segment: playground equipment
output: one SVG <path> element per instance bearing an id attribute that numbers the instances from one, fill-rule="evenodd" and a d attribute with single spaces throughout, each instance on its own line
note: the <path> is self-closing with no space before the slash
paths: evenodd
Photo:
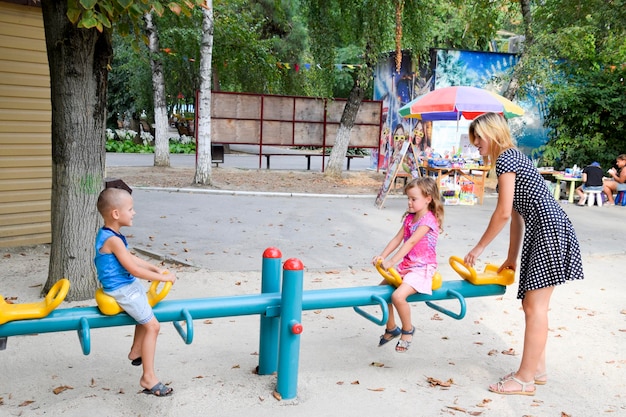
<path id="1" fill-rule="evenodd" d="M 98 288 L 95 293 L 95 298 L 98 308 L 103 315 L 115 315 L 124 311 L 119 305 L 114 298 L 104 293 L 103 288 Z M 172 286 L 172 282 L 165 282 L 161 292 L 156 292 L 161 281 L 153 281 L 150 286 L 147 292 L 147 296 L 149 304 L 154 307 L 163 299 L 167 296 Z"/>
<path id="2" fill-rule="evenodd" d="M 70 280 L 63 278 L 54 284 L 46 296 L 42 301 L 33 303 L 25 303 L 15 304 L 7 303 L 2 295 L 0 295 L 0 325 L 10 321 L 41 318 L 45 317 L 52 311 L 58 307 L 67 295 L 70 285 Z"/>
<path id="3" fill-rule="evenodd" d="M 386 271 L 382 266 L 382 260 L 376 263 L 376 268 L 386 281 L 390 284 L 397 288 L 402 282 L 402 278 L 399 274 L 395 268 L 390 268 Z M 432 290 L 436 290 L 440 288 L 442 284 L 442 277 L 440 273 L 436 271 L 432 279 Z"/>
<path id="4" fill-rule="evenodd" d="M 351 307 L 359 314 L 377 324 L 384 325 L 388 317 L 388 307 L 394 287 L 385 285 L 303 291 L 303 263 L 296 258 L 288 259 L 282 266 L 282 284 L 281 279 L 281 252 L 276 248 L 267 248 L 263 255 L 261 294 L 162 301 L 153 308 L 159 322 L 171 321 L 186 344 L 192 343 L 194 334 L 193 320 L 258 314 L 260 318 L 259 375 L 277 374 L 276 390 L 283 400 L 296 398 L 300 342 L 300 335 L 304 329 L 300 317 L 303 310 Z M 12 336 L 76 330 L 83 353 L 87 356 L 91 351 L 90 329 L 130 325 L 136 325 L 135 321 L 125 313 L 109 316 L 103 315 L 96 306 L 56 309 L 44 317 L 13 321 L 0 325 L 0 350 L 5 349 L 7 338 Z M 432 308 L 456 319 L 465 317 L 466 307 L 465 298 L 501 295 L 507 290 L 503 283 L 509 281 L 508 276 L 489 273 L 491 283 L 476 286 L 466 279 L 446 281 L 430 295 L 415 293 L 408 298 L 409 303 L 423 301 Z M 460 305 L 460 311 L 455 313 L 433 302 L 447 299 L 456 299 Z M 373 305 L 380 307 L 382 317 L 377 318 L 360 308 Z M 479 277 L 472 268 L 467 268 L 460 276 Z"/>

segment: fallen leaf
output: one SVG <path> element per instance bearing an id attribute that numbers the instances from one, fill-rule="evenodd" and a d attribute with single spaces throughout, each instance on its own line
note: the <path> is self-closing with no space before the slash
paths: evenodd
<path id="1" fill-rule="evenodd" d="M 73 389 L 73 387 L 65 385 L 61 386 L 60 386 L 53 389 L 53 393 L 56 395 L 60 394 L 60 393 L 65 391 L 66 390 Z"/>
<path id="2" fill-rule="evenodd" d="M 239 369 L 240 367 L 240 365 L 238 364 L 234 365 L 230 368 L 233 369 Z"/>
<path id="3" fill-rule="evenodd" d="M 432 377 L 427 377 L 427 382 L 432 386 L 440 386 L 446 388 L 450 387 L 453 383 L 454 383 L 452 379 L 450 379 L 446 381 L 445 382 Z"/>
<path id="4" fill-rule="evenodd" d="M 262 402 L 266 399 L 264 397 L 260 396 L 258 397 L 261 402 Z"/>
<path id="5" fill-rule="evenodd" d="M 326 318 L 330 320 L 333 320 L 334 318 L 335 317 L 331 315 L 327 315 Z"/>
<path id="6" fill-rule="evenodd" d="M 431 318 L 431 320 L 441 321 L 444 319 L 440 317 L 438 313 L 435 313 Z"/>
<path id="7" fill-rule="evenodd" d="M 195 376 L 194 379 L 202 379 L 205 377 L 201 375 L 197 375 L 199 376 Z"/>
<path id="8" fill-rule="evenodd" d="M 325 271 L 326 274 L 340 274 L 340 271 L 335 270 L 331 270 L 329 271 Z"/>
<path id="9" fill-rule="evenodd" d="M 480 416 L 482 413 L 482 411 L 471 411 L 467 413 L 470 415 L 473 416 Z"/>
<path id="10" fill-rule="evenodd" d="M 454 406 L 447 406 L 445 407 L 453 410 L 458 411 L 465 413 L 467 412 L 466 409 L 460 407 Z"/>
<path id="11" fill-rule="evenodd" d="M 369 391 L 380 392 L 384 391 L 386 389 L 381 387 L 382 388 L 368 388 Z"/>
<path id="12" fill-rule="evenodd" d="M 236 281 L 235 284 L 236 286 L 240 286 L 241 284 L 241 282 L 240 281 Z"/>
<path id="13" fill-rule="evenodd" d="M 379 362 L 373 362 L 369 365 L 371 366 L 376 367 L 384 367 L 384 364 Z"/>
<path id="14" fill-rule="evenodd" d="M 342 385 L 345 383 L 343 381 L 339 381 L 335 383 L 338 385 Z"/>
<path id="15" fill-rule="evenodd" d="M 24 407 L 29 405 L 35 402 L 32 400 L 27 400 L 23 402 L 18 405 L 20 407 Z"/>
<path id="16" fill-rule="evenodd" d="M 495 349 L 493 349 L 489 351 L 488 354 L 489 356 L 493 356 L 497 354 L 497 350 Z"/>
<path id="17" fill-rule="evenodd" d="M 571 414 L 566 413 L 562 411 L 561 413 L 561 417 L 571 417 Z"/>
<path id="18" fill-rule="evenodd" d="M 502 354 L 509 355 L 516 355 L 516 353 L 514 349 L 512 348 L 507 349 L 509 350 L 502 351 Z"/>
<path id="19" fill-rule="evenodd" d="M 276 400 L 281 401 L 282 399 L 282 397 L 278 392 L 274 391 L 273 394 L 273 396 Z"/>
<path id="20" fill-rule="evenodd" d="M 361 383 L 357 380 L 356 380 L 352 382 L 351 381 L 351 385 L 358 385 Z"/>
<path id="21" fill-rule="evenodd" d="M 485 343 L 481 342 L 474 342 L 474 344 L 478 345 L 482 345 L 481 346 Z"/>

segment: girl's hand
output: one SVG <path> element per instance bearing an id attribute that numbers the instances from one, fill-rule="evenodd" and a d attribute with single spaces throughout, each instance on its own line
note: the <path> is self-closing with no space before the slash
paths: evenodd
<path id="1" fill-rule="evenodd" d="M 387 260 L 383 260 L 382 265 L 381 265 L 384 270 L 388 270 L 390 268 L 394 266 L 391 262 Z"/>
<path id="2" fill-rule="evenodd" d="M 381 256 L 377 255 L 378 256 L 374 256 L 372 260 L 372 264 L 375 266 L 380 262 L 384 261 L 384 260 Z"/>

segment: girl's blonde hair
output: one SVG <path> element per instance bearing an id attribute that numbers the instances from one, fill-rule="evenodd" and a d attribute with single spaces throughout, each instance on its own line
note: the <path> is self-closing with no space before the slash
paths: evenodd
<path id="1" fill-rule="evenodd" d="M 469 139 L 471 144 L 474 144 L 476 137 L 480 137 L 490 142 L 490 148 L 489 161 L 484 161 L 485 165 L 491 165 L 492 168 L 495 168 L 495 162 L 500 154 L 506 150 L 515 147 L 511 135 L 510 130 L 505 118 L 501 115 L 497 113 L 486 113 L 479 116 L 473 120 L 469 127 Z"/>
<path id="2" fill-rule="evenodd" d="M 432 177 L 420 177 L 412 180 L 404 187 L 404 194 L 406 195 L 410 189 L 417 187 L 425 197 L 431 197 L 431 202 L 429 203 L 428 210 L 434 214 L 438 222 L 440 231 L 443 231 L 444 210 L 437 183 Z M 405 215 L 408 215 L 408 211 Z"/>

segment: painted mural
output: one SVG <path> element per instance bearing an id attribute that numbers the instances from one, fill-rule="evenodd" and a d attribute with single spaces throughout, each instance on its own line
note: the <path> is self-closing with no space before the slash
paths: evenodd
<path id="1" fill-rule="evenodd" d="M 422 155 L 430 155 L 435 154 L 443 157 L 447 154 L 456 154 L 460 151 L 472 152 L 471 147 L 464 146 L 463 140 L 466 140 L 468 122 L 463 119 L 459 122 L 422 122 L 416 119 L 402 118 L 398 113 L 400 107 L 417 97 L 437 88 L 459 85 L 469 85 L 490 90 L 501 94 L 506 87 L 503 75 L 511 72 L 518 59 L 516 54 L 432 49 L 430 62 L 416 66 L 408 53 L 404 53 L 400 71 L 396 71 L 394 54 L 390 54 L 375 68 L 374 99 L 383 101 L 383 117 L 384 123 L 380 140 L 380 154 L 374 153 L 371 168 L 385 170 L 396 146 L 395 141 L 411 141 Z M 530 156 L 532 150 L 544 144 L 547 139 L 540 107 L 532 97 L 523 97 L 515 102 L 525 110 L 524 116 L 510 120 L 511 128 L 521 150 Z"/>

